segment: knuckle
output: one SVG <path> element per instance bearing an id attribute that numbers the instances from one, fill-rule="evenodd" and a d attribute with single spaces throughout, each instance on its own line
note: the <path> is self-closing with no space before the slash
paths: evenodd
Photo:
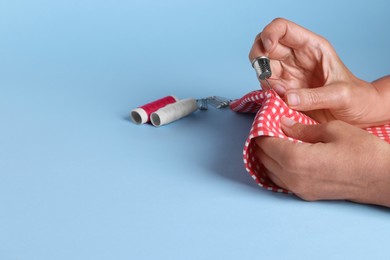
<path id="1" fill-rule="evenodd" d="M 316 201 L 320 200 L 319 199 L 316 195 L 309 191 L 306 191 L 305 193 L 297 195 L 298 196 L 302 199 L 309 202 Z"/>
<path id="2" fill-rule="evenodd" d="M 287 23 L 287 20 L 285 18 L 279 17 L 277 17 L 273 19 L 271 23 Z"/>
<path id="3" fill-rule="evenodd" d="M 352 93 L 352 89 L 349 84 L 344 84 L 340 86 L 338 90 L 339 102 L 340 103 L 342 107 L 349 107 L 351 103 L 352 99 L 351 101 Z"/>
<path id="4" fill-rule="evenodd" d="M 292 172 L 295 177 L 299 179 L 303 178 L 307 168 L 307 159 L 305 156 L 301 156 L 299 153 L 295 152 L 290 152 L 288 157 L 285 158 L 283 164 L 284 167 L 288 172 Z"/>
<path id="5" fill-rule="evenodd" d="M 262 38 L 270 38 L 271 35 L 276 31 L 280 30 L 280 28 L 285 28 L 288 24 L 288 20 L 285 19 L 280 17 L 276 17 L 278 18 L 274 18 L 269 24 L 265 26 L 261 35 Z"/>
<path id="6" fill-rule="evenodd" d="M 301 164 L 298 162 L 302 160 L 301 159 L 296 153 L 292 152 L 284 159 L 284 160 L 283 164 L 285 169 L 286 168 L 289 171 L 293 171 L 297 170 L 297 168 L 299 169 L 298 165 Z"/>
<path id="7" fill-rule="evenodd" d="M 322 128 L 321 131 L 325 136 L 327 136 L 331 135 L 338 129 L 337 124 L 338 124 L 337 121 L 339 120 L 333 120 L 335 121 L 330 121 L 321 125 L 320 127 Z"/>
<path id="8" fill-rule="evenodd" d="M 291 189 L 297 196 L 301 198 L 305 198 L 306 197 L 308 192 L 307 185 L 302 181 L 297 180 L 297 181 L 294 182 L 292 186 L 291 184 Z"/>
<path id="9" fill-rule="evenodd" d="M 326 46 L 327 48 L 331 47 L 331 44 L 324 36 L 317 34 L 319 38 L 319 42 L 320 42 L 322 46 Z"/>
<path id="10" fill-rule="evenodd" d="M 289 171 L 291 171 L 295 169 L 296 167 L 296 163 L 295 156 L 291 155 L 286 158 L 285 158 L 283 163 L 284 167 L 285 168 Z"/>
<path id="11" fill-rule="evenodd" d="M 301 182 L 296 182 L 294 188 L 292 188 L 292 190 L 296 196 L 306 201 L 316 201 L 320 199 L 315 193 L 311 184 L 303 180 L 299 181 Z"/>
<path id="12" fill-rule="evenodd" d="M 334 48 L 328 39 L 327 40 L 324 36 L 317 34 L 316 33 L 317 39 L 316 37 L 317 41 L 315 41 L 319 44 L 317 46 L 320 50 L 325 51 L 330 51 L 334 52 Z"/>

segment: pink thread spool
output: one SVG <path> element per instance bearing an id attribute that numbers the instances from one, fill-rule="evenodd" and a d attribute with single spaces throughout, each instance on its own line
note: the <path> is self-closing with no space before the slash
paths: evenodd
<path id="1" fill-rule="evenodd" d="M 143 124 L 150 121 L 150 115 L 154 112 L 166 106 L 166 105 L 174 103 L 178 101 L 178 99 L 174 96 L 167 96 L 162 98 L 144 105 L 135 109 L 131 110 L 130 116 L 132 120 L 135 124 Z"/>

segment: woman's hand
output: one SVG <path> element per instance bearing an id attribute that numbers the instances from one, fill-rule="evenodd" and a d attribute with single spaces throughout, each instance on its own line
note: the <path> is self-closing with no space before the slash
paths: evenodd
<path id="1" fill-rule="evenodd" d="M 264 55 L 270 57 L 272 76 L 269 81 L 273 89 L 286 100 L 290 107 L 304 112 L 319 122 L 327 122 L 338 119 L 360 127 L 364 127 L 387 123 L 390 119 L 390 114 L 378 112 L 383 110 L 383 106 L 390 106 L 376 85 L 362 80 L 354 76 L 342 62 L 329 42 L 322 37 L 288 20 L 278 18 L 271 22 L 256 38 L 249 55 L 251 61 L 256 57 Z M 262 83 L 263 88 L 267 88 L 267 84 Z M 390 77 L 386 83 L 390 86 Z M 390 92 L 390 88 L 388 86 L 385 91 Z"/>
<path id="2" fill-rule="evenodd" d="M 316 125 L 302 125 L 288 118 L 282 118 L 282 129 L 289 136 L 303 141 L 306 143 L 295 143 L 287 140 L 270 137 L 260 137 L 256 139 L 257 147 L 257 155 L 266 168 L 272 181 L 279 186 L 291 191 L 305 200 L 344 199 L 362 203 L 366 203 L 390 206 L 390 146 L 375 136 L 365 131 L 341 121 L 337 121 Z"/>

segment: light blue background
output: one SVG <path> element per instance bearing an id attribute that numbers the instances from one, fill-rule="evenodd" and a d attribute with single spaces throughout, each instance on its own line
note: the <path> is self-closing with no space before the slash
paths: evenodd
<path id="1" fill-rule="evenodd" d="M 0 5 L 0 259 L 333 259 L 389 259 L 390 215 L 388 209 L 345 202 L 305 202 L 291 196 L 269 192 L 256 186 L 243 167 L 242 148 L 251 124 L 252 116 L 236 114 L 228 110 L 212 110 L 197 113 L 171 125 L 155 128 L 149 125 L 137 126 L 129 121 L 128 114 L 131 109 L 169 94 L 174 94 L 181 98 L 216 95 L 237 98 L 259 86 L 247 56 L 255 35 L 275 17 L 286 17 L 324 36 L 330 40 L 347 66 L 358 76 L 369 81 L 390 73 L 390 21 L 388 1 L 190 1 L 134 1 L 70 0 L 64 1 L 42 0 L 1 0 Z"/>

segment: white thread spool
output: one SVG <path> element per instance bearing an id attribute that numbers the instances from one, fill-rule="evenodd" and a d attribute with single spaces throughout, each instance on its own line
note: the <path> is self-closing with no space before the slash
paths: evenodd
<path id="1" fill-rule="evenodd" d="M 192 113 L 198 109 L 197 103 L 195 99 L 191 98 L 186 98 L 188 99 L 179 100 L 178 102 L 171 104 L 168 105 L 151 114 L 151 121 L 154 126 L 158 127 L 170 123 L 186 116 Z"/>

